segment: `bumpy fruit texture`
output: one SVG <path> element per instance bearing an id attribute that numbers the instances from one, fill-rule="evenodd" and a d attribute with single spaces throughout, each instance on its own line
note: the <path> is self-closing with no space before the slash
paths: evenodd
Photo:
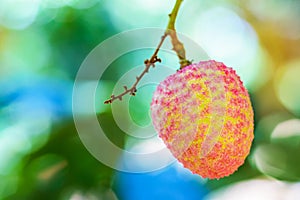
<path id="1" fill-rule="evenodd" d="M 153 96 L 151 107 L 151 115 L 154 126 L 158 133 L 172 153 L 183 165 L 194 173 L 201 175 L 204 178 L 220 178 L 230 175 L 240 167 L 249 153 L 253 137 L 253 111 L 248 93 L 240 79 L 233 69 L 227 67 L 222 63 L 211 60 L 190 65 L 168 77 L 162 82 L 158 86 Z"/>

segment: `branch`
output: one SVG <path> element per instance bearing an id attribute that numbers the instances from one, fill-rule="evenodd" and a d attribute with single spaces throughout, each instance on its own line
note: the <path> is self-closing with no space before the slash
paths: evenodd
<path id="1" fill-rule="evenodd" d="M 154 67 L 156 62 L 161 62 L 161 60 L 157 55 L 163 43 L 167 36 L 170 36 L 173 48 L 173 49 L 176 53 L 179 59 L 180 63 L 180 69 L 181 69 L 190 64 L 192 63 L 190 61 L 186 59 L 185 54 L 185 50 L 183 45 L 178 39 L 175 28 L 175 23 L 178 12 L 178 11 L 183 0 L 176 0 L 176 2 L 172 11 L 169 15 L 170 19 L 166 30 L 159 43 L 155 51 L 151 57 L 151 58 L 144 61 L 145 67 L 145 68 L 140 75 L 136 77 L 136 80 L 132 87 L 128 89 L 127 86 L 123 86 L 125 90 L 124 92 L 118 95 L 117 96 L 113 95 L 109 99 L 104 102 L 105 104 L 109 104 L 118 99 L 121 100 L 124 95 L 129 94 L 133 96 L 135 96 L 135 95 L 137 91 L 137 86 L 140 81 L 143 77 L 149 70 L 151 66 Z"/>

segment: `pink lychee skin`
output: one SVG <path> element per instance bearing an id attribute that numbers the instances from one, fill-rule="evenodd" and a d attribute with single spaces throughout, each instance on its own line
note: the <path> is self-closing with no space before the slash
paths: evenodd
<path id="1" fill-rule="evenodd" d="M 227 176 L 235 172 L 244 162 L 249 153 L 253 138 L 253 112 L 249 96 L 247 91 L 239 77 L 234 70 L 219 62 L 212 60 L 190 65 L 172 75 L 168 76 L 164 81 L 160 83 L 154 93 L 151 105 L 151 115 L 154 126 L 159 135 L 175 157 L 187 168 L 203 177 L 212 179 Z"/>

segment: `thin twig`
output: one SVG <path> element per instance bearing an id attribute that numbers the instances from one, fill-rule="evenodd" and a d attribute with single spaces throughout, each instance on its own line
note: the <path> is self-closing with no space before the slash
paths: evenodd
<path id="1" fill-rule="evenodd" d="M 156 49 L 154 53 L 151 58 L 144 61 L 145 67 L 145 68 L 140 75 L 136 77 L 136 80 L 132 87 L 128 89 L 127 86 L 123 86 L 125 90 L 124 92 L 116 96 L 114 95 L 112 95 L 110 99 L 107 100 L 103 103 L 107 104 L 111 103 L 115 100 L 117 99 L 122 100 L 122 97 L 127 94 L 129 93 L 131 95 L 135 96 L 137 89 L 136 88 L 138 84 L 142 78 L 149 70 L 151 66 L 154 67 L 156 62 L 161 62 L 161 59 L 157 57 L 158 52 L 167 36 L 167 34 L 164 34 L 161 38 L 161 40 Z"/>
<path id="2" fill-rule="evenodd" d="M 169 15 L 169 22 L 167 28 L 158 45 L 155 51 L 151 57 L 151 58 L 144 61 L 145 67 L 145 68 L 140 75 L 136 77 L 136 80 L 132 87 L 128 89 L 127 86 L 123 86 L 125 90 L 124 92 L 118 95 L 117 96 L 113 95 L 109 99 L 104 102 L 105 104 L 109 104 L 118 99 L 121 100 L 123 96 L 129 93 L 131 95 L 135 96 L 135 95 L 137 91 L 137 86 L 140 81 L 143 77 L 149 70 L 151 66 L 154 67 L 156 62 L 161 62 L 161 60 L 157 55 L 163 43 L 167 36 L 170 36 L 173 47 L 173 49 L 176 53 L 179 59 L 180 63 L 180 69 L 181 69 L 190 64 L 191 64 L 191 62 L 185 58 L 185 50 L 183 45 L 179 40 L 176 33 L 175 27 L 175 23 L 178 12 L 178 11 L 183 0 L 176 0 L 176 2 L 172 11 Z"/>

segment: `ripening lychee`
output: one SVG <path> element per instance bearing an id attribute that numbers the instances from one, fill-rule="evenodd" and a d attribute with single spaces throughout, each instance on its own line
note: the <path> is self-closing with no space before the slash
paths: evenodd
<path id="1" fill-rule="evenodd" d="M 230 175 L 240 167 L 249 153 L 253 137 L 253 111 L 248 93 L 240 79 L 233 69 L 227 67 L 222 63 L 211 60 L 190 65 L 172 75 L 168 76 L 164 81 L 160 83 L 154 93 L 151 105 L 151 115 L 154 126 L 158 133 L 172 153 L 183 165 L 194 173 L 198 174 L 205 178 L 220 178 Z"/>

